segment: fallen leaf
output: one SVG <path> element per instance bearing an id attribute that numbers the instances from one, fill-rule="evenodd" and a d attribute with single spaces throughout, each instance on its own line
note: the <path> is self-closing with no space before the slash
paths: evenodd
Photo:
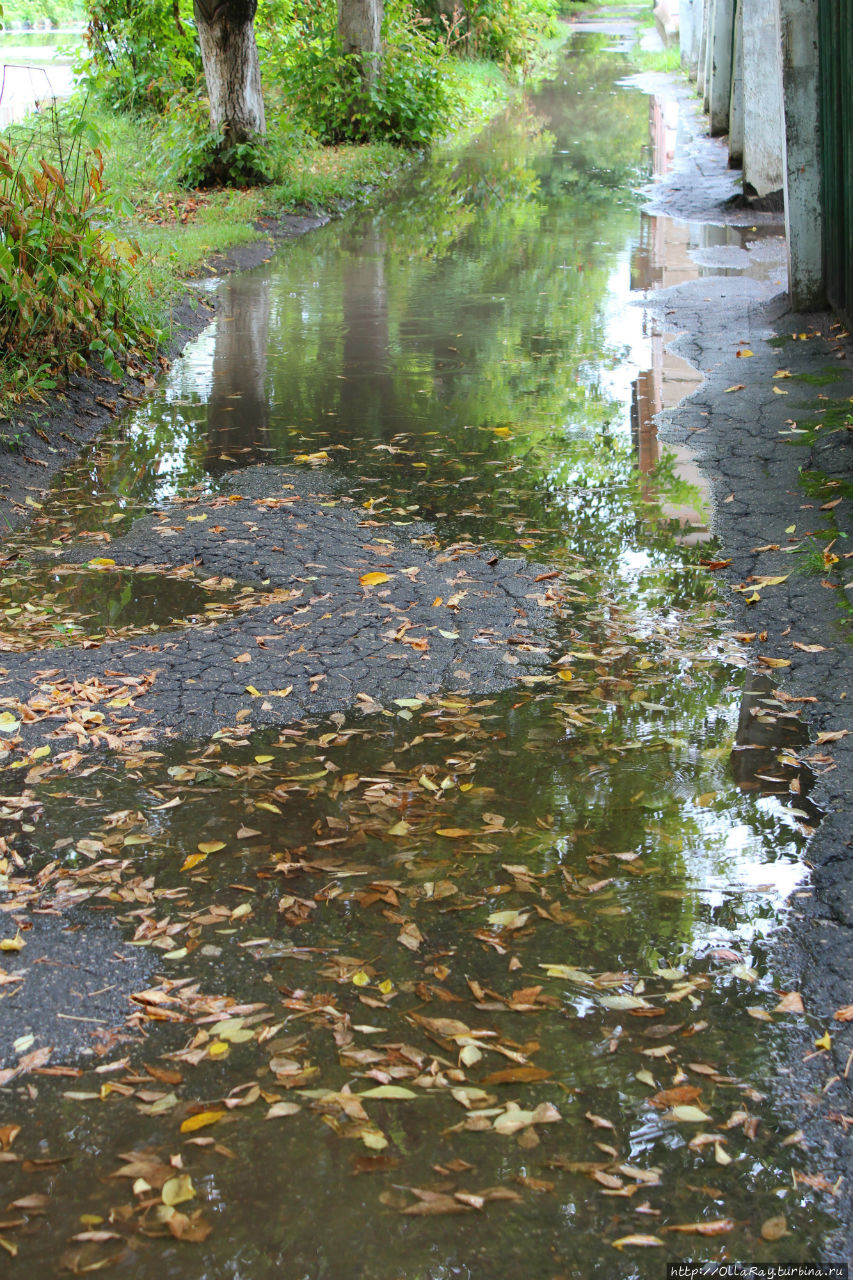
<path id="1" fill-rule="evenodd" d="M 765 1220 L 761 1227 L 761 1235 L 764 1240 L 771 1242 L 776 1241 L 789 1234 L 787 1226 L 787 1221 L 784 1215 L 778 1215 Z"/>
<path id="2" fill-rule="evenodd" d="M 188 1117 L 181 1123 L 180 1130 L 183 1133 L 192 1132 L 211 1125 L 217 1123 L 227 1112 L 223 1110 L 210 1110 L 197 1113 Z"/>
<path id="3" fill-rule="evenodd" d="M 378 571 L 371 571 L 360 576 L 359 581 L 363 586 L 373 586 L 382 584 L 391 580 L 388 574 Z"/>
<path id="4" fill-rule="evenodd" d="M 664 1241 L 656 1236 L 648 1234 L 641 1234 L 637 1233 L 628 1235 L 620 1238 L 612 1242 L 612 1247 L 620 1250 L 626 1247 L 647 1247 L 664 1246 Z"/>
<path id="5" fill-rule="evenodd" d="M 703 1123 L 711 1120 L 710 1116 L 700 1108 L 692 1105 L 680 1105 L 672 1108 L 665 1117 L 683 1123 Z"/>
<path id="6" fill-rule="evenodd" d="M 173 1206 L 193 1199 L 196 1193 L 189 1174 L 181 1174 L 167 1180 L 162 1187 L 161 1196 L 163 1203 L 169 1206 Z"/>
<path id="7" fill-rule="evenodd" d="M 714 1220 L 671 1225 L 662 1228 L 662 1232 L 672 1232 L 696 1234 L 704 1236 L 713 1236 L 730 1232 L 736 1225 L 732 1218 L 723 1218 Z"/>

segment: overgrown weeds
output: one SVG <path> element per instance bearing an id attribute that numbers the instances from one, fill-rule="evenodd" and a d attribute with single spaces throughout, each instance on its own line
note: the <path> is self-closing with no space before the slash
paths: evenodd
<path id="1" fill-rule="evenodd" d="M 138 246 L 111 233 L 105 225 L 110 215 L 101 150 L 87 145 L 82 125 L 64 133 L 56 116 L 50 154 L 0 141 L 0 352 L 0 394 L 6 403 L 41 397 L 61 378 L 98 357 L 113 376 L 123 372 L 121 363 L 153 347 L 157 336 L 132 298 L 132 283 L 139 254 Z"/>

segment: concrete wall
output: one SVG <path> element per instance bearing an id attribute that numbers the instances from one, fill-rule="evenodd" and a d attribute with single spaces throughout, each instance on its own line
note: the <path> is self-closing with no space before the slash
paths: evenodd
<path id="1" fill-rule="evenodd" d="M 779 0 L 779 24 L 781 51 L 781 73 L 784 107 L 784 145 L 783 160 L 786 223 L 789 261 L 789 289 L 793 306 L 800 310 L 818 309 L 826 303 L 823 276 L 823 220 L 819 133 L 820 127 L 818 37 L 818 0 Z"/>
<path id="2" fill-rule="evenodd" d="M 697 74 L 701 25 L 704 14 L 703 0 L 680 0 L 679 38 L 681 65 L 691 80 L 695 80 Z"/>
<path id="3" fill-rule="evenodd" d="M 710 129 L 712 136 L 727 134 L 729 125 L 729 108 L 731 95 L 734 10 L 734 0 L 713 0 L 713 27 L 709 37 L 711 54 L 710 81 L 707 91 L 709 103 Z"/>
<path id="4" fill-rule="evenodd" d="M 743 0 L 743 86 L 744 114 L 743 177 L 745 194 L 762 197 L 780 191 L 783 185 L 783 125 L 781 59 L 778 8 L 779 0 Z"/>
<path id="5" fill-rule="evenodd" d="M 729 149 L 730 165 L 734 167 L 742 166 L 743 158 L 744 134 L 743 56 L 743 0 L 735 0 L 736 11 L 733 38 L 731 94 L 729 108 Z"/>

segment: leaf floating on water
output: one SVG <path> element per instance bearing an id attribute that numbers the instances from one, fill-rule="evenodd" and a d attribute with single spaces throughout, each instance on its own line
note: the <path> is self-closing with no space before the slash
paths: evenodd
<path id="1" fill-rule="evenodd" d="M 200 1112 L 186 1118 L 181 1124 L 180 1129 L 181 1133 L 193 1132 L 216 1123 L 228 1113 L 223 1110 L 210 1110 Z"/>
<path id="2" fill-rule="evenodd" d="M 705 1236 L 714 1236 L 727 1233 L 735 1228 L 735 1221 L 729 1217 L 715 1220 L 670 1225 L 662 1228 L 662 1232 L 672 1232 L 694 1234 Z"/>
<path id="3" fill-rule="evenodd" d="M 163 1185 L 161 1193 L 162 1200 L 165 1205 L 172 1206 L 188 1201 L 195 1198 L 196 1192 L 189 1174 L 181 1174 L 166 1181 Z"/>
<path id="4" fill-rule="evenodd" d="M 374 1098 L 394 1100 L 412 1099 L 418 1096 L 415 1092 L 402 1086 L 394 1085 L 381 1085 L 362 1092 L 357 1096 L 361 1098 Z"/>
<path id="5" fill-rule="evenodd" d="M 198 842 L 197 848 L 200 853 L 206 855 L 220 851 L 226 847 L 226 842 L 217 840 L 217 841 Z"/>
<path id="6" fill-rule="evenodd" d="M 525 1083 L 531 1083 L 541 1081 L 552 1077 L 552 1072 L 530 1064 L 502 1069 L 494 1072 L 483 1078 L 481 1083 L 485 1085 Z"/>
<path id="7" fill-rule="evenodd" d="M 458 828 L 452 827 L 440 828 L 435 829 L 435 833 L 447 839 L 458 839 L 475 834 L 469 829 Z"/>
<path id="8" fill-rule="evenodd" d="M 778 1215 L 765 1220 L 761 1227 L 761 1235 L 764 1240 L 770 1242 L 776 1241 L 789 1234 L 787 1225 L 787 1221 L 784 1215 Z"/>
<path id="9" fill-rule="evenodd" d="M 297 1113 L 302 1109 L 299 1103 L 285 1101 L 272 1104 L 268 1110 L 265 1119 L 269 1120 L 279 1118 L 288 1117 Z"/>
<path id="10" fill-rule="evenodd" d="M 777 1013 L 789 1013 L 804 1014 L 805 1010 L 802 997 L 800 993 L 796 991 L 783 993 L 781 999 L 773 1011 Z"/>
<path id="11" fill-rule="evenodd" d="M 691 1105 L 679 1105 L 674 1107 L 666 1114 L 665 1118 L 674 1120 L 683 1123 L 701 1123 L 711 1121 L 711 1116 L 698 1107 Z"/>
<path id="12" fill-rule="evenodd" d="M 664 1241 L 656 1236 L 648 1234 L 634 1233 L 620 1238 L 616 1240 L 612 1241 L 612 1247 L 621 1250 L 626 1247 L 658 1247 L 664 1245 Z"/>
<path id="13" fill-rule="evenodd" d="M 381 1131 L 372 1129 L 363 1129 L 360 1134 L 363 1144 L 371 1150 L 383 1150 L 389 1146 L 388 1140 Z"/>
<path id="14" fill-rule="evenodd" d="M 600 998 L 599 1003 L 604 1007 L 612 1010 L 621 1011 L 628 1011 L 638 1009 L 649 1009 L 653 1007 L 643 998 L 631 995 L 614 995 Z"/>

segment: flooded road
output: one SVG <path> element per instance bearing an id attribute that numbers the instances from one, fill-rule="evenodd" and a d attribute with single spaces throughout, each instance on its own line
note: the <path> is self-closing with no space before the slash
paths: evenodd
<path id="1" fill-rule="evenodd" d="M 132 994 L 123 1028 L 92 1019 L 90 1064 L 65 1068 L 46 1057 L 0 1091 L 0 1140 L 8 1190 L 3 1246 L 34 1277 L 101 1269 L 119 1276 L 390 1280 L 661 1276 L 664 1260 L 812 1261 L 832 1223 L 833 1186 L 786 1111 L 789 1033 L 805 1021 L 792 976 L 769 959 L 808 886 L 803 853 L 810 827 L 796 718 L 768 684 L 744 683 L 744 660 L 714 589 L 704 496 L 688 456 L 661 453 L 650 416 L 692 384 L 640 303 L 660 264 L 660 238 L 631 193 L 649 174 L 659 118 L 604 35 L 574 39 L 553 78 L 459 155 L 433 157 L 381 212 L 357 212 L 284 249 L 266 268 L 220 285 L 221 311 L 148 401 L 125 416 L 46 497 L 29 532 L 13 539 L 3 584 L 7 650 L 22 647 L 19 611 L 49 590 L 73 642 L 169 621 L 232 600 L 243 584 L 181 580 L 176 595 L 121 578 L 128 615 L 107 609 L 119 574 L 109 550 L 139 515 L 174 495 L 231 493 L 249 464 L 303 466 L 331 503 L 346 501 L 378 555 L 415 522 L 459 576 L 474 549 L 541 565 L 542 591 L 559 576 L 564 592 L 538 632 L 519 606 L 517 635 L 496 660 L 510 669 L 504 692 L 393 689 L 322 716 L 288 721 L 284 688 L 280 726 L 252 731 L 248 709 L 203 741 L 165 741 L 79 757 L 64 769 L 33 753 L 26 758 L 22 845 L 56 905 L 81 932 L 113 921 L 150 963 L 148 986 Z M 54 557 L 82 543 L 96 549 L 101 572 L 65 604 Z M 106 978 L 86 969 L 74 975 L 65 1016 L 81 1020 Z M 773 262 L 739 243 L 723 269 L 749 269 L 772 287 Z M 682 239 L 685 269 L 705 274 L 713 235 Z M 437 627 L 453 636 L 453 604 L 436 597 Z M 10 975 L 27 967 L 27 947 L 3 957 Z M 35 1033 L 16 1042 L 18 1058 L 42 1048 Z M 533 675 L 523 659 L 538 647 L 545 665 Z M 470 644 L 495 644 L 486 625 Z"/>

